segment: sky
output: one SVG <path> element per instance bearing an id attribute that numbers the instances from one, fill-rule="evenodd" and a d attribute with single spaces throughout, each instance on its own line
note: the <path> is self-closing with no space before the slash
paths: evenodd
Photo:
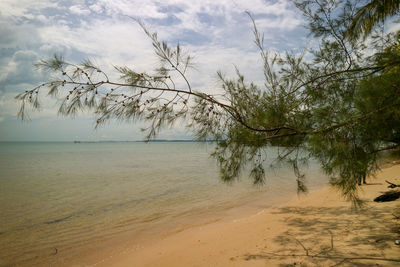
<path id="1" fill-rule="evenodd" d="M 149 39 L 133 18 L 143 21 L 150 31 L 156 31 L 161 39 L 174 46 L 179 42 L 183 49 L 195 58 L 195 68 L 188 73 L 188 77 L 194 89 L 210 92 L 218 91 L 217 71 L 221 70 L 229 76 L 233 74 L 236 65 L 248 80 L 262 84 L 262 63 L 252 33 L 252 23 L 245 11 L 250 12 L 255 19 L 260 31 L 264 33 L 266 50 L 280 53 L 286 50 L 294 52 L 302 50 L 307 44 L 307 32 L 304 27 L 305 22 L 290 0 L 165 0 L 161 1 L 149 0 L 70 0 L 66 1 L 42 0 L 0 0 L 0 141 L 66 141 L 81 140 L 86 141 L 109 140 L 141 140 L 145 136 L 139 129 L 145 126 L 142 122 L 134 123 L 112 122 L 94 130 L 95 117 L 91 114 L 80 114 L 73 118 L 61 117 L 57 115 L 57 100 L 50 98 L 42 98 L 42 110 L 29 113 L 30 120 L 22 121 L 16 116 L 20 104 L 13 98 L 19 93 L 32 88 L 45 81 L 48 75 L 35 69 L 33 64 L 42 59 L 48 58 L 55 54 L 62 54 L 67 61 L 78 63 L 88 58 L 108 73 L 113 73 L 113 66 L 127 66 L 139 71 L 148 71 L 155 68 L 157 61 Z M 183 125 L 176 125 L 172 128 L 163 130 L 157 138 L 162 139 L 191 139 L 191 131 Z"/>

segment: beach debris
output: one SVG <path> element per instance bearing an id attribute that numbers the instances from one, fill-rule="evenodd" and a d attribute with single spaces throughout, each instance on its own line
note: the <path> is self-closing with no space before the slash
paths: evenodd
<path id="1" fill-rule="evenodd" d="M 400 187 L 400 185 L 396 184 L 393 183 L 386 180 L 384 181 L 389 184 L 388 188 L 393 188 Z"/>
<path id="2" fill-rule="evenodd" d="M 400 191 L 396 190 L 390 190 L 379 196 L 374 199 L 375 202 L 387 202 L 397 200 L 399 197 L 400 199 Z"/>
<path id="3" fill-rule="evenodd" d="M 400 240 L 396 240 L 393 242 L 397 245 L 400 245 Z"/>
<path id="4" fill-rule="evenodd" d="M 71 215 L 70 215 L 66 217 L 53 220 L 44 222 L 44 224 L 53 224 L 65 221 L 71 218 L 73 216 Z"/>
<path id="5" fill-rule="evenodd" d="M 303 253 L 293 251 L 288 253 L 272 252 L 262 252 L 255 254 L 245 254 L 243 259 L 247 261 L 261 259 L 271 259 L 276 258 L 281 259 L 285 258 L 298 257 L 311 258 L 315 260 L 331 260 L 337 263 L 331 266 L 338 266 L 344 263 L 353 264 L 350 266 L 355 266 L 355 262 L 360 260 L 365 261 L 374 261 L 372 262 L 383 261 L 393 263 L 400 263 L 400 259 L 392 258 L 388 258 L 358 255 L 351 255 L 347 256 L 342 254 L 332 254 L 332 252 L 335 252 L 333 240 L 333 234 L 329 231 L 331 235 L 331 247 L 327 249 L 323 249 L 318 252 L 311 252 L 312 250 L 308 248 L 298 239 L 292 236 L 292 237 L 303 249 Z M 400 245 L 400 240 L 396 240 L 395 243 L 396 245 Z M 293 265 L 296 266 L 298 262 L 294 262 Z M 299 261 L 299 265 L 303 264 Z M 317 265 L 320 266 L 327 266 L 325 265 Z M 367 266 L 373 266 L 372 264 Z"/>

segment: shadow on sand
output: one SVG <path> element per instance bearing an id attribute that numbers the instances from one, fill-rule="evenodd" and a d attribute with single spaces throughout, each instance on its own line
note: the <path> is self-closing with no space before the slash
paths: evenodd
<path id="1" fill-rule="evenodd" d="M 395 205 L 377 205 L 371 202 L 365 210 L 353 211 L 348 207 L 284 207 L 273 213 L 285 215 L 282 222 L 287 230 L 282 234 L 276 237 L 273 241 L 280 248 L 274 251 L 262 250 L 256 253 L 250 253 L 244 256 L 245 260 L 265 260 L 269 263 L 272 259 L 278 261 L 280 266 L 400 266 L 400 246 L 394 245 L 394 240 L 400 237 L 399 221 L 393 214 Z"/>

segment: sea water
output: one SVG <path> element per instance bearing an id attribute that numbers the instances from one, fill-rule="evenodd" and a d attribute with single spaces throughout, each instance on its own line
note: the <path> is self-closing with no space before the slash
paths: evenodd
<path id="1" fill-rule="evenodd" d="M 296 184 L 293 172 L 287 164 L 268 172 L 265 186 L 254 186 L 245 172 L 236 182 L 227 184 L 220 181 L 218 169 L 215 160 L 209 157 L 215 144 L 209 143 L 183 142 L 154 142 L 54 143 L 26 142 L 24 143 L 0 143 L 0 266 L 18 265 L 29 266 L 66 265 L 88 248 L 96 249 L 98 245 L 125 235 L 125 241 L 139 243 L 148 236 L 175 231 L 217 219 L 244 215 L 233 212 L 238 207 L 253 212 L 281 204 L 296 195 Z M 307 168 L 308 182 L 312 189 L 326 185 L 327 180 L 314 162 Z M 277 153 L 272 149 L 269 151 L 271 163 Z"/>

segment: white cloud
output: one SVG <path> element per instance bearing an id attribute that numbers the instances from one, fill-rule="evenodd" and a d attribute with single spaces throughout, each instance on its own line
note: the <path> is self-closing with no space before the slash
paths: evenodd
<path id="1" fill-rule="evenodd" d="M 5 48 L 14 47 L 25 48 L 34 45 L 40 41 L 37 35 L 37 31 L 35 26 L 31 25 L 23 24 L 17 25 L 10 23 L 0 21 L 0 48 Z"/>
<path id="2" fill-rule="evenodd" d="M 275 29 L 284 30 L 292 30 L 295 28 L 300 26 L 302 22 L 299 18 L 286 16 L 282 16 L 274 19 L 270 18 L 266 18 L 258 19 L 256 23 L 259 28 L 262 29 L 266 29 L 271 30 L 269 29 L 277 30 Z"/>
<path id="3" fill-rule="evenodd" d="M 97 13 L 100 13 L 104 11 L 104 9 L 102 5 L 97 3 L 93 4 L 88 7 L 93 11 Z"/>
<path id="4" fill-rule="evenodd" d="M 116 23 L 112 19 L 103 20 L 97 19 L 86 25 L 74 29 L 67 26 L 56 26 L 44 27 L 40 29 L 40 35 L 44 42 L 57 47 L 65 47 L 70 50 L 75 49 L 85 54 L 103 67 L 111 67 L 114 65 L 133 65 L 143 71 L 153 67 L 155 59 L 151 43 L 139 26 L 134 22 L 122 22 Z"/>
<path id="5" fill-rule="evenodd" d="M 397 23 L 400 21 L 396 20 L 394 21 L 392 20 L 387 26 L 386 32 L 396 32 L 400 30 L 400 23 Z"/>
<path id="6" fill-rule="evenodd" d="M 72 6 L 68 9 L 72 12 L 71 13 L 79 15 L 89 15 L 91 13 L 90 10 L 80 5 L 76 5 Z"/>
<path id="7" fill-rule="evenodd" d="M 41 9 L 52 7 L 58 7 L 58 3 L 50 0 L 34 0 L 36 1 L 28 0 L 3 0 L 1 1 L 0 2 L 0 13 L 2 17 L 19 17 L 27 15 L 30 13 L 35 12 L 40 12 Z"/>
<path id="8" fill-rule="evenodd" d="M 43 23 L 47 23 L 49 22 L 49 18 L 43 15 L 39 15 L 35 17 L 37 18 L 36 19 L 41 22 Z"/>
<path id="9" fill-rule="evenodd" d="M 142 19 L 166 19 L 169 13 L 177 17 L 182 23 L 173 26 L 182 29 L 188 29 L 198 31 L 204 31 L 204 25 L 199 19 L 198 15 L 202 13 L 206 14 L 210 17 L 223 17 L 227 27 L 230 24 L 236 24 L 238 15 L 248 11 L 257 16 L 264 16 L 268 15 L 275 16 L 277 21 L 282 22 L 295 21 L 301 18 L 295 11 L 294 5 L 288 0 L 269 1 L 257 0 L 238 0 L 234 1 L 228 0 L 222 0 L 218 1 L 210 0 L 193 0 L 189 2 L 182 0 L 157 1 L 121 0 L 112 1 L 102 0 L 97 2 L 97 8 L 103 7 L 110 16 L 127 15 Z M 279 23 L 280 29 L 284 29 L 286 25 L 285 23 Z M 292 22 L 287 25 L 290 29 L 293 27 Z M 247 22 L 250 26 L 250 21 Z"/>
<path id="10" fill-rule="evenodd" d="M 196 89 L 202 89 L 210 93 L 218 92 L 219 85 L 216 78 L 216 70 L 223 70 L 230 76 L 234 75 L 234 64 L 238 67 L 249 80 L 262 84 L 262 66 L 258 52 L 253 42 L 251 21 L 244 11 L 250 11 L 254 16 L 261 31 L 266 31 L 271 40 L 276 41 L 273 37 L 276 33 L 282 34 L 295 29 L 301 24 L 301 17 L 295 12 L 294 7 L 289 0 L 266 1 L 262 0 L 200 0 L 187 1 L 179 0 L 158 1 L 154 0 L 101 0 L 89 3 L 81 0 L 61 1 L 39 0 L 2 0 L 0 4 L 0 33 L 4 33 L 0 41 L 0 47 L 11 49 L 7 58 L 0 58 L 0 82 L 10 90 L 12 85 L 14 91 L 6 91 L 0 101 L 0 117 L 5 119 L 3 123 L 16 114 L 17 106 L 13 98 L 14 92 L 33 85 L 40 79 L 40 74 L 34 71 L 32 65 L 37 59 L 49 56 L 54 53 L 63 53 L 68 60 L 79 61 L 87 56 L 106 71 L 113 71 L 113 65 L 126 65 L 138 71 L 152 70 L 156 65 L 156 59 L 150 41 L 139 26 L 124 14 L 143 20 L 150 30 L 157 30 L 160 37 L 175 45 L 178 40 L 190 54 L 194 55 L 197 69 L 191 71 L 188 75 Z M 134 126 L 122 123 L 118 131 L 104 129 L 94 135 L 76 126 L 77 135 L 71 133 L 71 137 L 89 135 L 100 138 L 102 134 L 130 140 L 128 130 L 138 138 L 138 125 Z M 38 125 L 38 120 L 46 118 L 48 125 L 59 125 L 55 102 L 44 100 L 41 113 L 32 113 L 32 125 Z M 186 130 L 179 125 L 173 129 L 166 130 L 163 136 L 186 136 Z M 77 120 L 79 125 L 87 123 L 88 114 Z M 46 136 L 52 135 L 50 126 L 42 129 L 49 132 Z M 274 46 L 278 48 L 283 45 L 278 42 Z"/>
<path id="11" fill-rule="evenodd" d="M 156 18 L 162 19 L 167 16 L 163 13 L 158 11 L 159 4 L 160 2 L 155 1 L 123 0 L 113 0 L 115 1 L 100 0 L 97 4 L 98 6 L 102 6 L 109 16 L 116 16 L 125 15 L 137 17 Z"/>

